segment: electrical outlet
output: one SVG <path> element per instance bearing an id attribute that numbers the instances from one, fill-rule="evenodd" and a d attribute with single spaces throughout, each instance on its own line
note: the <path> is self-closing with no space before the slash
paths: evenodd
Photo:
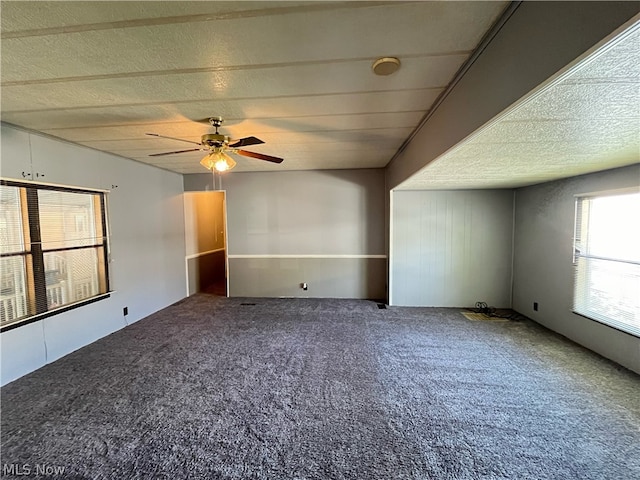
<path id="1" fill-rule="evenodd" d="M 534 302 L 533 305 L 533 309 L 534 311 L 538 311 L 538 302 Z"/>
<path id="2" fill-rule="evenodd" d="M 301 283 L 300 286 L 304 291 L 308 290 L 308 284 L 306 283 Z"/>
<path id="3" fill-rule="evenodd" d="M 123 315 L 126 316 L 128 315 L 128 307 L 124 307 L 123 310 Z"/>

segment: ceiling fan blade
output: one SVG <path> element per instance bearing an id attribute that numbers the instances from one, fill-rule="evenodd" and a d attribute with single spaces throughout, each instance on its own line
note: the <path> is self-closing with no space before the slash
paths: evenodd
<path id="1" fill-rule="evenodd" d="M 155 154 L 151 154 L 148 156 L 161 156 L 175 154 L 190 152 L 193 152 L 203 150 L 200 148 L 194 148 L 196 149 L 191 149 L 175 151 L 159 153 Z"/>
<path id="2" fill-rule="evenodd" d="M 198 145 L 201 145 L 201 143 L 173 137 L 166 136 L 158 134 L 152 133 L 146 133 L 146 135 L 152 136 L 160 138 L 175 140 Z"/>
<path id="3" fill-rule="evenodd" d="M 250 157 L 275 163 L 282 163 L 284 159 L 267 155 L 249 151 L 237 149 L 233 152 L 243 156 Z"/>
<path id="4" fill-rule="evenodd" d="M 265 143 L 265 142 L 253 136 L 249 136 L 251 137 L 247 137 L 236 140 L 232 140 L 229 146 L 233 148 L 260 144 Z"/>

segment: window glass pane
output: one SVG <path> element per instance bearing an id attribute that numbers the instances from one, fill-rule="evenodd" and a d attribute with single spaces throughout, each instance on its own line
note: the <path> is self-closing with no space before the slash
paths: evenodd
<path id="1" fill-rule="evenodd" d="M 20 187 L 0 185 L 0 253 L 8 253 L 21 252 L 25 251 L 22 218 L 22 212 L 20 200 Z"/>
<path id="2" fill-rule="evenodd" d="M 109 289 L 108 267 L 106 256 L 106 224 L 105 197 L 103 193 L 50 186 L 26 184 L 0 179 L 0 325 L 3 329 L 18 326 L 34 317 L 68 306 L 108 293 Z"/>
<path id="3" fill-rule="evenodd" d="M 575 275 L 574 311 L 587 317 L 604 323 L 632 334 L 640 336 L 640 221 L 640 193 L 605 196 L 579 199 L 576 207 L 575 246 L 576 250 Z"/>
<path id="4" fill-rule="evenodd" d="M 95 209 L 97 195 L 86 193 L 67 192 L 51 190 L 39 190 L 38 195 L 38 200 L 41 231 L 41 238 L 43 250 L 93 245 L 103 242 L 100 228 L 96 228 L 96 215 L 100 211 Z"/>
<path id="5" fill-rule="evenodd" d="M 25 256 L 14 256 L 10 257 L 0 258 L 0 325 L 4 325 L 28 315 L 28 309 L 26 291 Z"/>
<path id="6" fill-rule="evenodd" d="M 640 265 L 629 263 L 591 258 L 579 258 L 578 268 L 582 273 L 579 280 L 585 293 L 576 303 L 576 311 L 594 319 L 607 322 L 614 321 L 640 331 Z"/>
<path id="7" fill-rule="evenodd" d="M 628 194 L 630 195 L 609 196 L 594 198 L 589 201 L 588 244 L 588 254 L 598 256 L 636 261 L 640 261 L 640 194 Z"/>
<path id="8" fill-rule="evenodd" d="M 103 253 L 103 247 L 44 253 L 44 257 L 47 303 L 49 311 L 67 304 L 76 302 L 106 292 L 100 279 L 100 257 Z"/>

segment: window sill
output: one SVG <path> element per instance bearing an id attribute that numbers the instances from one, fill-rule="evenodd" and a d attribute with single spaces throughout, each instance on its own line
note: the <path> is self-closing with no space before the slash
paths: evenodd
<path id="1" fill-rule="evenodd" d="M 608 321 L 601 320 L 573 310 L 572 313 L 583 318 L 587 319 L 605 326 L 622 333 L 632 336 L 636 338 L 640 338 L 640 329 L 622 322 Z"/>
<path id="2" fill-rule="evenodd" d="M 70 304 L 65 305 L 59 308 L 26 318 L 18 319 L 13 322 L 0 327 L 0 333 L 2 333 L 46 318 L 78 308 L 110 297 L 112 292 L 107 292 L 109 293 L 100 294 L 93 297 Z"/>

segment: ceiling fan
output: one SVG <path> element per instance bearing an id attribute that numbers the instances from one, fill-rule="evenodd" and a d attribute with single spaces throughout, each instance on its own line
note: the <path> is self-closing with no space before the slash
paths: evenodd
<path id="1" fill-rule="evenodd" d="M 215 133 L 205 134 L 201 136 L 201 142 L 195 142 L 188 140 L 165 136 L 153 133 L 147 133 L 146 135 L 180 141 L 194 144 L 200 146 L 197 148 L 152 154 L 148 156 L 160 156 L 184 153 L 188 152 L 201 151 L 209 152 L 200 162 L 203 166 L 209 170 L 215 170 L 219 172 L 227 171 L 235 167 L 236 163 L 227 153 L 231 153 L 279 164 L 283 162 L 282 158 L 272 156 L 240 149 L 239 147 L 261 144 L 265 142 L 253 136 L 243 138 L 236 140 L 232 140 L 227 136 L 219 133 L 218 129 L 223 122 L 222 117 L 217 116 L 209 118 L 209 122 L 215 129 Z"/>

